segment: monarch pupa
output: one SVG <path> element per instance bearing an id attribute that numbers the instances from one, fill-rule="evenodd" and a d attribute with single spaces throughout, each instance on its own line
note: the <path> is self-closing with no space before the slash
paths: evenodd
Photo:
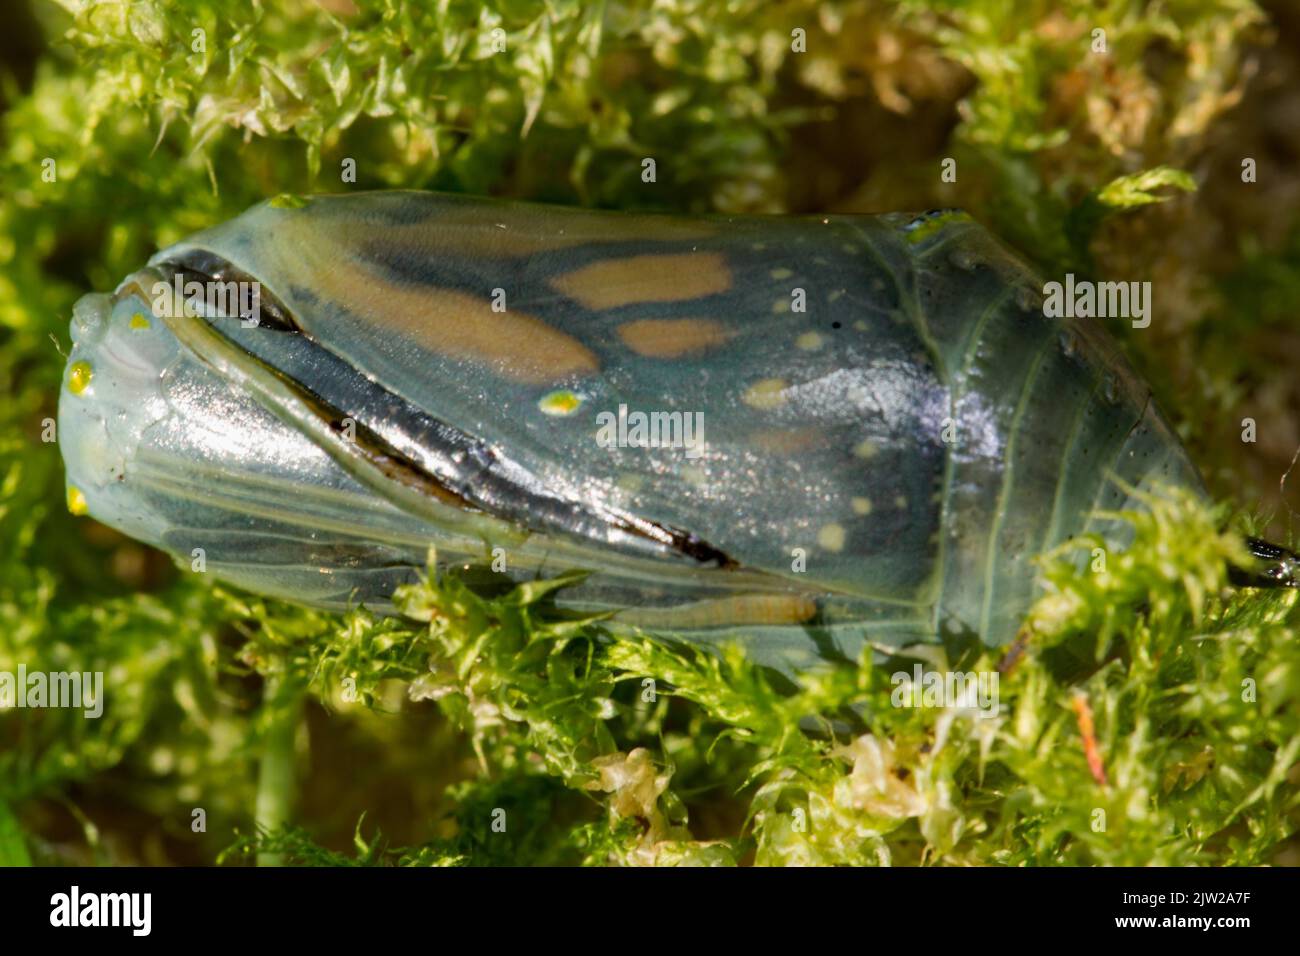
<path id="1" fill-rule="evenodd" d="M 561 597 L 575 607 L 619 610 L 613 621 L 703 641 L 742 638 L 761 661 L 794 669 L 826 656 L 856 657 L 865 642 L 888 647 L 973 632 L 994 646 L 1010 641 L 1035 592 L 1032 557 L 1071 536 L 1094 531 L 1121 548 L 1127 529 L 1094 513 L 1131 507 L 1155 481 L 1201 490 L 1198 475 L 1150 394 L 1097 322 L 1044 317 L 1041 280 L 965 214 L 693 218 L 586 211 L 414 192 L 275 199 L 160 252 L 111 295 L 87 295 L 76 306 L 59 422 L 71 502 L 108 524 L 252 590 L 330 608 L 362 602 L 383 610 L 396 586 L 418 574 L 431 544 L 446 565 L 491 564 L 518 579 L 580 566 L 597 572 Z"/>

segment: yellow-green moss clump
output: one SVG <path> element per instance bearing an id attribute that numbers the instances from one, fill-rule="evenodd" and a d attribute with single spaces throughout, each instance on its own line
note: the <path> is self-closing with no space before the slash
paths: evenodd
<path id="1" fill-rule="evenodd" d="M 268 197 L 402 185 L 606 206 L 704 211 L 880 211 L 961 206 L 1049 271 L 1153 280 L 1159 318 L 1125 340 L 1220 494 L 1247 508 L 1276 485 L 1298 443 L 1295 315 L 1300 305 L 1295 106 L 1296 42 L 1248 0 L 1171 0 L 1139 14 L 1128 0 L 961 0 L 506 2 L 167 0 L 23 0 L 10 22 L 26 53 L 0 70 L 0 669 L 103 670 L 111 698 L 98 721 L 67 710 L 0 710 L 0 862 L 198 863 L 263 858 L 305 863 L 940 864 L 1296 863 L 1300 660 L 1293 595 L 1227 590 L 1224 566 L 1237 552 L 1224 515 L 1176 498 L 1134 516 L 1136 543 L 1097 571 L 1090 550 L 1043 559 L 1044 595 L 1027 620 L 1016 659 L 973 645 L 936 664 L 1000 675 L 996 717 L 897 705 L 893 668 L 867 660 L 791 684 L 754 669 L 737 649 L 718 656 L 605 634 L 599 621 L 555 621 L 540 609 L 564 575 L 489 600 L 450 576 L 401 593 L 410 622 L 327 615 L 245 597 L 170 568 L 157 554 L 68 512 L 52 425 L 74 297 L 111 287 L 159 247 Z M 1247 417 L 1259 440 L 1241 441 Z"/>

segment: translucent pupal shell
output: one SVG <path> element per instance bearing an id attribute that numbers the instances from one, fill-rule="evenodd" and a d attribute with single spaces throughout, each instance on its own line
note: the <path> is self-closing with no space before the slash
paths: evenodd
<path id="1" fill-rule="evenodd" d="M 77 308 L 72 359 L 94 368 L 85 388 L 69 373 L 60 413 L 70 478 L 92 514 L 189 561 L 198 547 L 216 572 L 256 590 L 318 604 L 383 603 L 435 545 L 442 560 L 521 578 L 581 566 L 597 573 L 562 598 L 578 606 L 619 610 L 614 621 L 703 640 L 743 638 L 768 662 L 800 668 L 821 655 L 856 657 L 864 642 L 892 646 L 972 631 L 992 645 L 1009 642 L 1034 592 L 1033 556 L 1072 535 L 1095 530 L 1122 547 L 1123 528 L 1096 516 L 1160 481 L 1200 488 L 1199 478 L 1148 392 L 1096 321 L 1044 317 L 1041 280 L 966 215 L 688 218 L 574 210 L 411 191 L 270 201 L 160 253 L 111 297 L 89 297 Z M 232 299 L 177 317 L 147 293 L 177 279 L 254 284 L 261 308 L 255 325 Z"/>

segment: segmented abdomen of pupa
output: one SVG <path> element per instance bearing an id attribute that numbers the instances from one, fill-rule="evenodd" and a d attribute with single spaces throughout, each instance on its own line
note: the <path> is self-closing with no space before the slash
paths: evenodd
<path id="1" fill-rule="evenodd" d="M 965 214 L 693 218 L 600 213 L 411 191 L 273 200 L 163 251 L 114 295 L 79 302 L 59 424 L 70 481 L 94 515 L 183 559 L 202 548 L 216 574 L 262 592 L 329 607 L 388 603 L 395 584 L 415 574 L 432 543 L 445 565 L 484 564 L 493 553 L 516 580 L 581 566 L 595 573 L 559 596 L 563 604 L 618 612 L 611 622 L 708 641 L 741 639 L 764 661 L 795 669 L 814 656 L 856 657 L 865 642 L 895 646 L 961 632 L 1008 644 L 1036 592 L 1034 556 L 1073 536 L 1096 530 L 1107 547 L 1124 546 L 1128 527 L 1095 514 L 1123 507 L 1158 480 L 1199 489 L 1199 477 L 1148 393 L 1099 322 L 1045 316 L 1042 279 Z M 180 273 L 256 279 L 277 319 L 251 327 L 229 317 L 198 320 L 159 316 L 131 291 L 144 281 Z M 622 427 L 637 414 L 699 425 L 692 442 L 652 448 Z M 77 365 L 96 370 L 89 388 L 72 388 Z"/>
<path id="2" fill-rule="evenodd" d="M 912 239 L 914 273 L 907 279 L 917 326 L 947 397 L 942 421 L 928 421 L 922 431 L 937 435 L 945 450 L 937 502 L 940 517 L 933 553 L 938 582 L 933 617 L 936 632 L 973 629 L 992 645 L 1011 640 L 1035 592 L 1036 556 L 1085 531 L 1099 534 L 1106 550 L 1127 546 L 1132 526 L 1098 513 L 1143 507 L 1141 497 L 1163 483 L 1203 492 L 1202 480 L 1148 390 L 1096 318 L 1048 318 L 1044 310 L 1043 280 L 969 217 L 953 211 L 910 218 L 902 228 Z"/>

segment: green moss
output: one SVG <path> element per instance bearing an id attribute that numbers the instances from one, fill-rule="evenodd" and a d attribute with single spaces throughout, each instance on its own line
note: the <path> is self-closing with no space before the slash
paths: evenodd
<path id="1" fill-rule="evenodd" d="M 141 861 L 152 844 L 173 862 L 245 862 L 261 855 L 315 865 L 878 863 L 1258 864 L 1291 861 L 1297 818 L 1300 671 L 1294 595 L 1227 590 L 1223 568 L 1240 554 L 1221 513 L 1175 498 L 1134 516 L 1135 544 L 1095 573 L 1091 549 L 1045 558 L 1046 593 L 1026 622 L 1026 650 L 1000 683 L 1002 715 L 992 720 L 893 704 L 895 664 L 870 661 L 807 676 L 792 688 L 730 649 L 719 655 L 609 633 L 599 620 L 561 619 L 548 594 L 577 580 L 568 574 L 487 599 L 449 575 L 400 594 L 411 621 L 328 615 L 248 597 L 171 570 L 153 552 L 67 513 L 57 445 L 42 440 L 62 376 L 71 303 L 83 290 L 111 288 L 158 248 L 269 197 L 361 188 L 440 188 L 627 208 L 736 211 L 964 207 L 1050 271 L 1102 271 L 1122 255 L 1157 263 L 1171 235 L 1193 233 L 1218 182 L 1188 180 L 1237 97 L 1247 41 L 1269 42 L 1261 12 L 1246 0 L 1177 1 L 1138 13 L 1130 2 L 758 2 L 501 3 L 325 2 L 32 0 L 49 43 L 0 121 L 0 668 L 104 670 L 112 690 L 101 720 L 57 710 L 0 713 L 0 814 L 0 857 L 65 862 L 70 851 L 45 839 L 70 812 L 85 833 L 73 859 Z M 1128 341 L 1222 490 L 1250 476 L 1240 441 L 1204 434 L 1273 362 L 1297 295 L 1295 221 L 1279 241 L 1247 219 L 1224 221 L 1225 241 L 1176 260 L 1177 277 L 1215 276 L 1171 310 L 1186 323 L 1177 348 L 1154 335 Z M 946 664 L 992 673 L 1001 654 L 977 650 Z M 1100 772 L 1084 752 L 1080 700 L 1092 714 Z M 907 114 L 906 134 L 880 137 L 881 121 Z M 1285 413 L 1256 412 L 1263 432 L 1286 427 Z M 1094 29 L 1106 30 L 1107 53 L 1091 53 Z M 940 177 L 942 159 L 956 159 L 957 182 Z"/>
<path id="2" fill-rule="evenodd" d="M 349 677 L 364 699 L 374 699 L 388 679 L 401 679 L 410 700 L 432 700 L 472 743 L 484 776 L 460 786 L 454 837 L 388 853 L 395 860 L 631 862 L 878 864 L 1258 864 L 1270 861 L 1296 824 L 1295 786 L 1287 776 L 1300 754 L 1300 720 L 1291 704 L 1300 681 L 1300 652 L 1294 640 L 1297 595 L 1229 590 L 1224 569 L 1243 558 L 1239 537 L 1220 531 L 1222 516 L 1178 495 L 1150 499 L 1150 510 L 1129 514 L 1137 539 L 1098 570 L 1093 541 L 1080 541 L 1046 561 L 1048 589 L 1026 620 L 1027 650 L 1001 678 L 1001 713 L 989 719 L 942 709 L 896 707 L 895 663 L 870 661 L 803 677 L 793 693 L 732 649 L 720 655 L 607 633 L 598 622 L 549 619 L 544 594 L 573 578 L 522 587 L 494 601 L 476 597 L 455 577 L 433 578 L 401 594 L 407 613 L 430 622 L 417 630 L 364 620 L 384 633 L 384 666 L 356 666 L 357 625 L 306 639 L 299 648 L 315 666 L 317 693 L 328 696 Z M 722 838 L 699 839 L 689 808 L 702 802 L 735 803 L 735 818 L 749 823 Z M 1075 701 L 1081 697 L 1091 708 L 1104 783 L 1089 766 Z M 574 796 L 604 794 L 606 819 L 567 824 L 582 808 L 561 796 L 565 787 Z M 993 672 L 1002 652 L 982 651 L 938 666 Z M 520 831 L 541 844 L 519 844 Z M 494 812 L 505 828 L 496 840 Z M 642 691 L 653 680 L 653 703 Z"/>

